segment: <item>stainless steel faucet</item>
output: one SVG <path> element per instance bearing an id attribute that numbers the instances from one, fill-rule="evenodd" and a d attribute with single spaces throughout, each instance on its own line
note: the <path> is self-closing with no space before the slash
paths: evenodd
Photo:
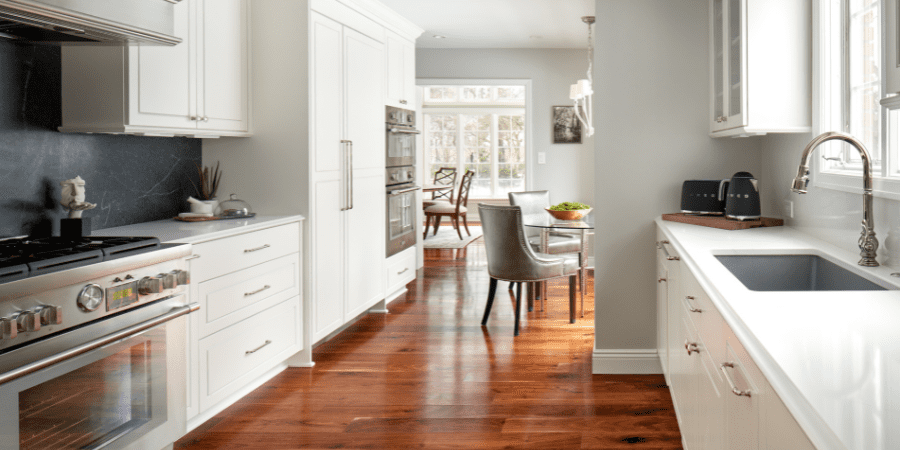
<path id="1" fill-rule="evenodd" d="M 860 250 L 861 260 L 857 263 L 862 266 L 873 267 L 880 266 L 876 259 L 876 253 L 878 246 L 878 241 L 875 235 L 874 227 L 871 164 L 871 158 L 865 147 L 859 140 L 848 134 L 837 132 L 826 132 L 814 138 L 805 148 L 802 155 L 798 173 L 793 182 L 792 191 L 801 194 L 805 194 L 809 180 L 808 176 L 809 172 L 808 160 L 814 149 L 822 143 L 831 140 L 839 140 L 849 143 L 860 153 L 863 166 L 863 199 L 864 203 L 862 227 L 862 231 L 858 243 Z"/>

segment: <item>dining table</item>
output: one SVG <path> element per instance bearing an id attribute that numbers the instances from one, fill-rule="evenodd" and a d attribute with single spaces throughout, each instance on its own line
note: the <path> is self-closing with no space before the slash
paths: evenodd
<path id="1" fill-rule="evenodd" d="M 549 254 L 549 244 L 550 236 L 555 233 L 569 235 L 579 234 L 581 238 L 580 265 L 579 275 L 580 283 L 581 316 L 584 317 L 584 293 L 587 285 L 586 280 L 587 256 L 587 238 L 594 228 L 594 221 L 593 212 L 578 220 L 561 220 L 552 216 L 548 213 L 539 215 L 531 215 L 523 220 L 523 226 L 530 228 L 536 228 L 540 230 L 540 252 Z M 537 292 L 533 289 L 527 289 L 527 297 L 529 310 L 533 309 L 534 301 L 539 294 L 542 302 L 546 301 L 548 293 L 547 281 L 537 283 Z M 570 323 L 576 323 L 574 297 L 570 299 Z"/>

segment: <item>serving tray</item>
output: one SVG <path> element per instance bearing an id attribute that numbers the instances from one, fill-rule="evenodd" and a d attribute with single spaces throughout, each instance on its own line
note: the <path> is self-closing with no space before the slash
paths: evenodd
<path id="1" fill-rule="evenodd" d="M 765 227 L 783 226 L 784 219 L 762 217 L 756 220 L 750 220 L 740 221 L 727 219 L 723 216 L 694 215 L 682 213 L 662 214 L 663 220 L 703 226 L 728 230 L 735 230 Z"/>

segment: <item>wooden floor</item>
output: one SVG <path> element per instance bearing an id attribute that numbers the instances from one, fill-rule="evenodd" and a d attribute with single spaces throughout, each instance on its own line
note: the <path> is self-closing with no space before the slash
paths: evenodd
<path id="1" fill-rule="evenodd" d="M 389 305 L 390 315 L 369 314 L 329 342 L 314 349 L 314 369 L 290 368 L 177 442 L 175 449 L 249 448 L 268 449 L 312 448 L 371 449 L 681 449 L 681 439 L 668 389 L 661 375 L 591 375 L 591 357 L 593 345 L 593 295 L 586 296 L 586 314 L 574 324 L 568 324 L 567 279 L 553 284 L 546 312 L 523 313 L 522 334 L 513 340 L 513 298 L 502 283 L 487 327 L 480 326 L 488 285 L 484 247 L 480 239 L 461 250 L 426 249 L 425 273 L 409 286 L 409 293 Z"/>

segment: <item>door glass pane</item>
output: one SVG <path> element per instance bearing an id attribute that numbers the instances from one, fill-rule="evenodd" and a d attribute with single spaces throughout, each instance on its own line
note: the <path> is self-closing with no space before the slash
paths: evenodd
<path id="1" fill-rule="evenodd" d="M 94 447 L 126 436 L 130 438 L 129 432 L 142 428 L 143 433 L 166 421 L 166 356 L 165 327 L 158 327 L 117 346 L 108 356 L 19 393 L 19 449 L 52 449 Z"/>
<path id="2" fill-rule="evenodd" d="M 506 197 L 509 192 L 525 191 L 525 146 L 524 115 L 500 115 L 498 119 L 498 138 L 497 142 L 498 162 L 497 182 L 498 190 L 494 196 Z"/>
<path id="3" fill-rule="evenodd" d="M 723 0 L 714 0 L 713 5 L 715 18 L 713 22 L 714 30 L 713 38 L 714 56 L 714 89 L 715 97 L 714 120 L 724 115 L 724 104 L 725 92 L 723 88 L 723 75 L 725 61 L 724 56 L 724 49 L 723 42 L 725 38 L 723 31 L 724 26 L 723 9 Z"/>
<path id="4" fill-rule="evenodd" d="M 479 114 L 477 115 L 462 115 L 461 120 L 464 125 L 464 145 L 463 150 L 464 160 L 466 164 L 465 168 L 475 172 L 469 194 L 470 198 L 488 198 L 492 196 L 491 181 L 491 136 L 492 114 Z"/>
<path id="5" fill-rule="evenodd" d="M 426 145 L 426 167 L 428 171 L 426 182 L 433 182 L 434 174 L 442 167 L 456 167 L 458 163 L 457 126 L 457 117 L 453 114 L 425 114 L 425 121 L 428 128 L 428 141 Z"/>
<path id="6" fill-rule="evenodd" d="M 742 28 L 743 20 L 742 0 L 729 0 L 729 87 L 729 116 L 741 114 L 742 108 L 742 52 L 743 44 L 742 40 L 743 32 Z"/>

